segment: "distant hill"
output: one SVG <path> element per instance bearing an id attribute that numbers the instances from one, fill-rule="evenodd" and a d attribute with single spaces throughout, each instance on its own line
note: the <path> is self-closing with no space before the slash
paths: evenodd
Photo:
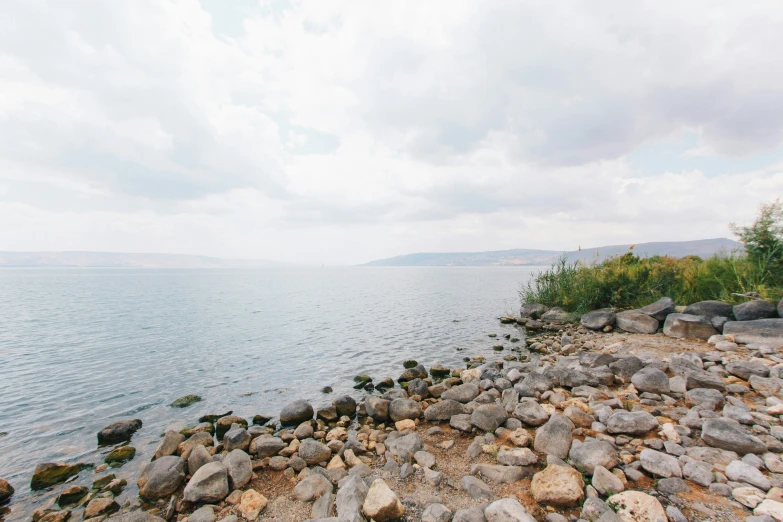
<path id="1" fill-rule="evenodd" d="M 119 253 L 75 251 L 63 252 L 0 252 L 0 267 L 108 267 L 163 268 L 217 268 L 240 267 L 263 267 L 284 266 L 284 263 L 264 260 L 228 260 L 205 256 L 170 254 L 142 253 Z"/>
<path id="2" fill-rule="evenodd" d="M 364 266 L 507 266 L 548 265 L 557 260 L 561 255 L 566 254 L 571 261 L 581 261 L 587 263 L 598 262 L 614 255 L 627 253 L 633 245 L 633 252 L 642 257 L 649 257 L 657 255 L 666 255 L 677 257 L 692 255 L 707 257 L 720 252 L 730 253 L 735 250 L 742 250 L 742 244 L 725 238 L 675 242 L 654 242 L 631 245 L 616 245 L 584 249 L 576 251 L 563 251 L 520 249 L 480 252 L 436 253 L 416 253 L 368 262 Z"/>

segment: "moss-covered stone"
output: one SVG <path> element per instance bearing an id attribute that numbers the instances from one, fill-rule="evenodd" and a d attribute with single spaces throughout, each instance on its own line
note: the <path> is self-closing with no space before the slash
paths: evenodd
<path id="1" fill-rule="evenodd" d="M 197 395 L 190 394 L 185 396 L 184 396 L 177 399 L 170 404 L 171 407 L 180 408 L 184 408 L 196 403 L 202 401 L 201 397 Z"/>
<path id="2" fill-rule="evenodd" d="M 38 490 L 62 483 L 71 477 L 77 475 L 82 469 L 90 467 L 89 465 L 80 463 L 76 464 L 68 464 L 60 462 L 58 463 L 46 463 L 38 465 L 35 469 L 30 486 L 32 490 Z"/>
<path id="3" fill-rule="evenodd" d="M 386 378 L 376 384 L 375 387 L 376 389 L 381 390 L 389 389 L 394 387 L 394 381 L 390 378 Z"/>
<path id="4" fill-rule="evenodd" d="M 403 363 L 404 368 L 407 369 L 416 368 L 414 367 L 418 366 L 418 362 L 415 360 L 405 360 Z"/>
<path id="5" fill-rule="evenodd" d="M 117 477 L 112 473 L 99 478 L 94 481 L 92 485 L 92 489 L 98 490 L 102 489 L 114 480 Z"/>
<path id="6" fill-rule="evenodd" d="M 232 415 L 233 411 L 229 411 L 223 414 L 211 414 L 205 415 L 199 418 L 199 423 L 214 423 L 220 418 Z"/>
<path id="7" fill-rule="evenodd" d="M 10 499 L 14 493 L 14 488 L 4 479 L 0 478 L 0 504 L 4 503 Z"/>
<path id="8" fill-rule="evenodd" d="M 75 485 L 67 488 L 61 492 L 57 499 L 57 504 L 61 507 L 71 506 L 76 504 L 90 492 L 86 486 Z"/>
<path id="9" fill-rule="evenodd" d="M 136 453 L 136 449 L 131 446 L 122 446 L 112 450 L 105 456 L 104 461 L 108 464 L 120 464 L 124 463 L 133 459 Z"/>

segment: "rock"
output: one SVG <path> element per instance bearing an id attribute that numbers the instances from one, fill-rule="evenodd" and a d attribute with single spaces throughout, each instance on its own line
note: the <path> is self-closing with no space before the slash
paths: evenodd
<path id="1" fill-rule="evenodd" d="M 483 404 L 476 408 L 471 415 L 471 423 L 481 430 L 493 432 L 505 422 L 507 417 L 505 411 L 502 406 L 495 404 Z"/>
<path id="2" fill-rule="evenodd" d="M 615 312 L 611 309 L 598 309 L 584 314 L 581 318 L 581 324 L 587 328 L 593 330 L 602 330 L 607 326 L 613 326 L 615 322 Z"/>
<path id="3" fill-rule="evenodd" d="M 312 473 L 299 482 L 293 489 L 292 496 L 295 500 L 302 502 L 310 502 L 320 497 L 325 494 L 333 492 L 333 486 L 330 480 L 320 473 Z"/>
<path id="4" fill-rule="evenodd" d="M 407 390 L 410 395 L 417 395 L 424 399 L 429 398 L 429 389 L 428 385 L 424 380 L 420 379 L 415 379 L 408 382 Z"/>
<path id="5" fill-rule="evenodd" d="M 721 408 L 724 404 L 723 394 L 719 390 L 704 388 L 696 388 L 688 390 L 685 396 L 687 404 L 691 406 L 698 406 L 700 410 L 708 410 L 712 411 Z"/>
<path id="6" fill-rule="evenodd" d="M 608 441 L 598 441 L 592 440 L 572 447 L 568 455 L 570 463 L 578 470 L 588 475 L 592 475 L 596 467 L 601 466 L 607 469 L 611 469 L 617 465 L 619 461 L 617 451 Z"/>
<path id="7" fill-rule="evenodd" d="M 184 459 L 188 456 L 194 447 L 199 445 L 204 446 L 214 446 L 214 441 L 212 435 L 206 432 L 196 432 L 186 440 L 179 445 L 177 451 Z"/>
<path id="8" fill-rule="evenodd" d="M 48 512 L 42 511 L 46 514 L 36 520 L 36 522 L 64 522 L 70 518 L 71 514 L 71 510 L 61 510 L 63 511 L 52 512 Z M 39 511 L 34 512 L 34 516 L 38 513 L 42 513 Z"/>
<path id="9" fill-rule="evenodd" d="M 133 459 L 136 453 L 136 449 L 131 446 L 122 446 L 114 449 L 109 452 L 104 458 L 104 462 L 108 464 L 120 464 L 124 463 Z"/>
<path id="10" fill-rule="evenodd" d="M 559 413 L 554 413 L 550 418 L 548 422 L 536 430 L 534 442 L 534 449 L 539 452 L 553 455 L 561 459 L 565 459 L 568 455 L 572 441 L 572 433 L 574 426 L 572 422 L 566 417 Z"/>
<path id="11" fill-rule="evenodd" d="M 604 467 L 599 465 L 594 468 L 591 482 L 593 486 L 601 495 L 608 496 L 624 491 L 624 484 L 619 478 Z"/>
<path id="12" fill-rule="evenodd" d="M 435 464 L 435 457 L 431 453 L 424 451 L 418 451 L 414 453 L 414 459 L 418 465 L 424 468 L 433 468 Z"/>
<path id="13" fill-rule="evenodd" d="M 465 414 L 465 408 L 461 403 L 451 400 L 443 400 L 431 405 L 424 411 L 424 419 L 431 422 L 448 421 L 455 415 Z"/>
<path id="14" fill-rule="evenodd" d="M 325 519 L 329 519 L 334 506 L 334 494 L 330 492 L 323 495 L 313 502 L 311 513 L 311 518 L 314 520 Z"/>
<path id="15" fill-rule="evenodd" d="M 200 502 L 205 503 L 212 503 L 222 501 L 229 493 L 228 473 L 225 465 L 220 462 L 211 462 L 201 467 L 192 477 L 185 488 L 183 497 L 186 501 L 196 503 Z"/>
<path id="16" fill-rule="evenodd" d="M 522 479 L 525 473 L 521 467 L 513 466 L 507 466 L 479 463 L 471 466 L 471 475 L 479 475 L 485 479 L 495 483 L 512 483 Z"/>
<path id="17" fill-rule="evenodd" d="M 439 503 L 429 504 L 422 514 L 421 522 L 450 522 L 452 519 L 452 512 L 444 505 Z"/>
<path id="18" fill-rule="evenodd" d="M 314 434 L 314 431 L 310 423 L 311 422 L 306 422 L 299 425 L 294 431 L 294 436 L 301 441 L 308 438 L 312 438 Z"/>
<path id="19" fill-rule="evenodd" d="M 658 427 L 659 423 L 656 418 L 649 413 L 644 411 L 629 412 L 625 411 L 619 411 L 611 415 L 607 422 L 607 433 L 614 434 L 642 435 Z"/>
<path id="20" fill-rule="evenodd" d="M 250 482 L 253 473 L 251 460 L 249 455 L 240 449 L 235 449 L 228 454 L 222 461 L 228 474 L 229 484 L 232 490 L 241 488 Z"/>
<path id="21" fill-rule="evenodd" d="M 338 416 L 344 416 L 353 417 L 356 413 L 357 403 L 351 396 L 347 395 L 343 395 L 333 399 L 332 404 L 335 408 Z"/>
<path id="22" fill-rule="evenodd" d="M 674 313 L 667 316 L 663 329 L 663 333 L 669 337 L 686 339 L 701 339 L 706 340 L 719 333 L 713 325 L 709 317 L 696 315 Z"/>
<path id="23" fill-rule="evenodd" d="M 223 438 L 224 449 L 229 452 L 234 450 L 239 449 L 244 451 L 248 449 L 251 439 L 249 432 L 243 428 L 237 428 L 235 429 L 231 429 L 226 432 Z"/>
<path id="24" fill-rule="evenodd" d="M 298 452 L 299 455 L 307 464 L 312 466 L 321 462 L 328 461 L 331 457 L 331 451 L 328 446 L 313 439 L 306 439 L 301 441 Z"/>
<path id="25" fill-rule="evenodd" d="M 410 399 L 402 398 L 392 400 L 389 406 L 389 417 L 394 421 L 398 421 L 406 419 L 415 419 L 420 418 L 422 414 L 422 410 L 419 403 Z"/>
<path id="26" fill-rule="evenodd" d="M 240 501 L 240 513 L 242 514 L 243 518 L 249 521 L 255 521 L 268 504 L 268 501 L 266 497 L 253 489 L 250 489 L 243 492 Z"/>
<path id="27" fill-rule="evenodd" d="M 168 430 L 159 444 L 155 452 L 154 457 L 156 459 L 166 456 L 174 455 L 177 451 L 178 446 L 185 440 L 184 435 L 172 430 Z"/>
<path id="28" fill-rule="evenodd" d="M 193 475 L 200 467 L 213 461 L 212 457 L 205 447 L 200 445 L 197 445 L 191 450 L 187 460 L 187 464 L 188 474 Z"/>
<path id="29" fill-rule="evenodd" d="M 570 314 L 559 307 L 553 307 L 543 314 L 541 315 L 540 319 L 545 322 L 569 322 L 571 318 Z"/>
<path id="30" fill-rule="evenodd" d="M 737 305 L 733 306 L 733 314 L 737 321 L 748 321 L 760 319 L 773 318 L 777 316 L 777 311 L 775 305 L 765 300 L 759 299 L 757 300 L 753 300 Z"/>
<path id="31" fill-rule="evenodd" d="M 188 518 L 189 522 L 215 522 L 216 518 L 213 508 L 210 506 L 203 506 L 192 513 Z"/>
<path id="32" fill-rule="evenodd" d="M 731 481 L 746 483 L 761 489 L 767 492 L 771 487 L 770 480 L 754 467 L 739 460 L 734 460 L 726 467 L 725 474 Z"/>
<path id="33" fill-rule="evenodd" d="M 676 457 L 650 449 L 645 449 L 640 452 L 639 458 L 642 468 L 649 473 L 655 476 L 666 478 L 673 477 L 682 478 L 682 472 Z"/>
<path id="34" fill-rule="evenodd" d="M 180 408 L 184 408 L 201 401 L 202 399 L 199 395 L 186 395 L 177 399 L 170 404 L 171 407 Z"/>
<path id="35" fill-rule="evenodd" d="M 768 516 L 772 518 L 777 522 L 783 522 L 783 503 L 770 499 L 765 499 L 753 511 L 754 515 L 759 516 Z"/>
<path id="36" fill-rule="evenodd" d="M 218 418 L 215 424 L 215 435 L 220 441 L 227 432 L 236 424 L 243 428 L 248 428 L 248 423 L 244 418 L 233 415 L 229 415 Z"/>
<path id="37" fill-rule="evenodd" d="M 138 480 L 139 492 L 139 496 L 146 500 L 151 501 L 167 497 L 176 491 L 182 483 L 185 477 L 185 461 L 178 457 L 174 456 L 165 456 L 150 463 L 142 472 Z"/>
<path id="38" fill-rule="evenodd" d="M 530 490 L 535 500 L 540 503 L 557 506 L 571 506 L 578 505 L 584 497 L 584 490 L 582 477 L 579 471 L 569 467 L 554 465 L 549 465 L 542 471 L 535 474 L 531 483 Z"/>
<path id="39" fill-rule="evenodd" d="M 702 426 L 702 431 L 701 438 L 707 444 L 714 447 L 736 452 L 741 455 L 749 453 L 755 453 L 760 454 L 766 452 L 766 446 L 762 441 L 746 432 L 739 423 L 731 419 L 719 418 L 710 418 L 705 420 Z"/>
<path id="40" fill-rule="evenodd" d="M 687 306 L 683 311 L 684 314 L 712 317 L 721 316 L 726 317 L 730 317 L 733 311 L 731 304 L 720 301 L 710 300 L 706 301 L 701 301 Z"/>
<path id="41" fill-rule="evenodd" d="M 403 461 L 410 461 L 416 452 L 422 449 L 422 442 L 420 436 L 415 432 L 410 434 L 390 440 L 391 439 L 386 440 L 387 447 L 390 453 L 396 456 Z"/>
<path id="42" fill-rule="evenodd" d="M 617 360 L 609 365 L 610 370 L 616 375 L 626 380 L 631 379 L 634 374 L 643 369 L 644 364 L 638 357 L 632 356 L 618 358 Z"/>
<path id="43" fill-rule="evenodd" d="M 707 463 L 691 459 L 682 466 L 682 473 L 684 478 L 704 487 L 709 487 L 715 479 L 712 470 L 712 465 Z"/>
<path id="44" fill-rule="evenodd" d="M 644 313 L 637 310 L 630 310 L 616 314 L 616 323 L 619 328 L 627 332 L 631 333 L 652 334 L 656 333 L 659 327 L 659 322 L 655 319 Z"/>
<path id="45" fill-rule="evenodd" d="M 522 303 L 520 310 L 520 318 L 526 318 L 539 319 L 542 315 L 549 311 L 549 308 L 544 305 L 537 303 Z"/>
<path id="46" fill-rule="evenodd" d="M 370 487 L 363 504 L 362 510 L 365 516 L 378 522 L 383 522 L 396 519 L 402 517 L 405 510 L 397 496 L 382 479 L 376 479 Z"/>
<path id="47" fill-rule="evenodd" d="M 419 364 L 412 368 L 406 369 L 397 380 L 401 383 L 410 381 L 416 379 L 427 379 L 428 373 L 424 366 Z"/>
<path id="48" fill-rule="evenodd" d="M 783 318 L 771 318 L 769 319 L 759 319 L 751 321 L 730 321 L 725 323 L 723 332 L 726 337 L 731 336 L 734 342 L 742 344 L 758 343 L 761 344 L 771 344 L 775 346 L 779 346 L 783 345 Z"/>
<path id="49" fill-rule="evenodd" d="M 460 487 L 464 490 L 474 499 L 489 499 L 492 495 L 491 491 L 488 485 L 481 480 L 473 476 L 464 476 L 460 481 Z"/>
<path id="50" fill-rule="evenodd" d="M 83 469 L 88 466 L 84 464 L 69 464 L 59 462 L 55 463 L 46 463 L 38 465 L 35 469 L 32 478 L 30 486 L 32 490 L 40 490 L 58 484 L 63 483 L 71 477 L 76 475 Z"/>
<path id="51" fill-rule="evenodd" d="M 477 397 L 480 392 L 478 386 L 472 383 L 467 383 L 452 387 L 441 394 L 441 398 L 445 400 L 453 400 L 462 403 L 468 403 Z"/>
<path id="52" fill-rule="evenodd" d="M 646 392 L 660 394 L 667 394 L 670 392 L 669 377 L 660 369 L 653 366 L 646 366 L 632 375 L 631 382 L 639 392 Z"/>
<path id="53" fill-rule="evenodd" d="M 389 419 L 389 406 L 391 401 L 375 397 L 367 397 L 365 400 L 365 408 L 368 416 L 373 418 L 374 420 L 383 422 Z"/>
<path id="54" fill-rule="evenodd" d="M 473 427 L 471 420 L 471 416 L 468 414 L 459 414 L 451 417 L 449 424 L 451 427 L 457 430 L 468 433 L 472 431 Z"/>
<path id="55" fill-rule="evenodd" d="M 296 400 L 285 405 L 281 411 L 280 416 L 280 421 L 283 426 L 287 426 L 298 425 L 306 421 L 313 419 L 314 411 L 311 404 L 304 400 Z"/>
<path id="56" fill-rule="evenodd" d="M 523 400 L 514 408 L 513 417 L 530 426 L 539 426 L 547 422 L 549 418 L 549 414 L 541 407 L 539 403 L 533 400 Z"/>
<path id="57" fill-rule="evenodd" d="M 676 477 L 672 477 L 668 478 L 663 478 L 658 481 L 656 487 L 659 493 L 666 495 L 673 495 L 688 492 L 690 489 L 686 483 L 680 478 Z"/>
<path id="58" fill-rule="evenodd" d="M 89 493 L 89 489 L 85 486 L 78 485 L 74 485 L 68 487 L 60 493 L 57 499 L 57 502 L 60 507 L 64 507 L 76 504 Z M 0 491 L 2 491 L 2 485 L 0 485 Z M 1 505 L 4 500 L 0 500 Z"/>
<path id="59" fill-rule="evenodd" d="M 499 464 L 507 466 L 530 466 L 536 463 L 538 459 L 536 455 L 529 448 L 512 448 L 514 449 L 503 450 L 499 451 L 497 458 Z"/>
<path id="60" fill-rule="evenodd" d="M 336 496 L 335 504 L 335 508 L 340 519 L 352 522 L 365 522 L 365 518 L 362 515 L 361 511 L 368 492 L 368 487 L 364 481 L 357 475 L 352 475 L 340 487 Z"/>
<path id="61" fill-rule="evenodd" d="M 709 388 L 721 391 L 721 392 L 725 390 L 725 385 L 719 376 L 710 372 L 699 370 L 689 370 L 685 373 L 686 385 L 686 389 L 703 388 Z"/>
<path id="62" fill-rule="evenodd" d="M 751 375 L 756 375 L 762 377 L 768 377 L 770 372 L 769 368 L 761 363 L 749 361 L 736 361 L 726 365 L 725 368 L 727 372 L 744 380 L 748 381 Z"/>
<path id="63" fill-rule="evenodd" d="M 536 519 L 521 505 L 518 500 L 511 498 L 505 498 L 500 500 L 493 502 L 486 507 L 484 511 L 484 516 L 487 522 L 536 522 Z"/>
<path id="64" fill-rule="evenodd" d="M 120 507 L 112 498 L 95 498 L 88 503 L 84 510 L 83 517 L 86 520 L 95 517 L 109 515 L 118 511 L 119 511 Z"/>
<path id="65" fill-rule="evenodd" d="M 664 321 L 669 314 L 674 313 L 676 306 L 673 300 L 668 297 L 664 297 L 649 305 L 647 305 L 639 309 L 639 311 L 652 317 L 659 321 Z"/>
<path id="66" fill-rule="evenodd" d="M 607 504 L 615 507 L 618 515 L 626 522 L 667 522 L 667 516 L 660 502 L 655 498 L 645 493 L 638 491 L 626 491 L 612 496 L 607 499 Z"/>
<path id="67" fill-rule="evenodd" d="M 98 443 L 102 445 L 107 444 L 111 444 L 128 441 L 131 439 L 132 435 L 142 427 L 142 421 L 138 419 L 131 420 L 126 420 L 117 422 L 109 425 L 100 430 L 97 435 Z"/>
<path id="68" fill-rule="evenodd" d="M 259 459 L 274 456 L 287 446 L 280 438 L 269 435 L 263 435 L 256 438 L 252 441 L 249 449 L 251 453 L 256 453 Z"/>
<path id="69" fill-rule="evenodd" d="M 153 515 L 142 510 L 124 512 L 123 514 L 111 517 L 109 522 L 165 522 L 162 518 Z"/>

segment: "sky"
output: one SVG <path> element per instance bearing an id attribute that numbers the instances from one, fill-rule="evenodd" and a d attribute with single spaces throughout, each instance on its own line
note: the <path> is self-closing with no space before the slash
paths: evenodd
<path id="1" fill-rule="evenodd" d="M 730 237 L 729 222 L 750 223 L 761 204 L 783 194 L 783 12 L 778 2 L 696 1 L 446 1 L 114 0 L 5 0 L 0 9 L 0 251 L 75 250 L 178 253 L 310 263 L 349 264 L 414 252 L 476 251 L 527 248 L 564 250 L 614 244 Z"/>

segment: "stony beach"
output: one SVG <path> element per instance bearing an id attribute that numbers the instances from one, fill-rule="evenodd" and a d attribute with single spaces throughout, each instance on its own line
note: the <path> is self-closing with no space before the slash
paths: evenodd
<path id="1" fill-rule="evenodd" d="M 123 473 L 123 464 L 138 458 L 132 441 L 145 419 L 125 419 L 99 431 L 96 443 L 111 449 L 100 463 L 39 463 L 31 479 L 30 489 L 47 492 L 48 500 L 31 515 L 35 522 L 93 521 L 137 522 L 297 521 L 524 521 L 653 522 L 716 521 L 783 522 L 783 399 L 783 307 L 754 298 L 738 306 L 712 301 L 679 306 L 667 298 L 635 311 L 598 310 L 579 317 L 539 305 L 523 305 L 518 316 L 501 317 L 497 332 L 486 333 L 497 357 L 467 357 L 463 368 L 425 367 L 412 360 L 402 361 L 397 379 L 366 375 L 355 377 L 355 388 L 372 391 L 362 400 L 324 390 L 332 405 L 316 408 L 308 396 L 282 406 L 278 414 L 242 418 L 226 412 L 195 418 L 187 429 L 163 433 L 153 459 L 137 473 Z M 0 479 L 0 515 L 25 508 L 14 504 L 14 485 Z M 138 484 L 139 496 L 118 503 L 116 499 L 129 484 Z M 184 395 L 174 406 L 186 408 L 200 398 Z"/>

